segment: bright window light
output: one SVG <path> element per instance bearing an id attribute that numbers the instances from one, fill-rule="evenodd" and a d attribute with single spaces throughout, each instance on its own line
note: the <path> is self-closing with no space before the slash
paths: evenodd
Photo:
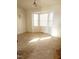
<path id="1" fill-rule="evenodd" d="M 40 26 L 47 26 L 48 25 L 47 21 L 48 23 L 48 14 L 40 14 Z"/>
<path id="2" fill-rule="evenodd" d="M 51 39 L 51 36 L 48 36 L 48 37 L 36 38 L 35 38 L 28 42 L 31 43 L 37 42 L 42 40 Z"/>
<path id="3" fill-rule="evenodd" d="M 33 14 L 33 19 L 34 17 L 33 21 L 34 23 L 33 22 L 34 26 L 38 26 L 38 14 Z"/>
<path id="4" fill-rule="evenodd" d="M 53 31 L 51 33 L 52 36 L 57 37 L 58 35 L 58 34 L 57 30 L 53 28 Z"/>
<path id="5" fill-rule="evenodd" d="M 33 18 L 32 23 L 32 27 L 34 32 L 42 32 L 51 34 L 53 27 L 53 12 L 47 12 L 49 13 L 45 12 L 47 13 L 33 13 L 33 17 L 32 20 Z"/>
<path id="6" fill-rule="evenodd" d="M 53 24 L 53 12 L 49 12 L 51 13 L 33 13 L 33 20 L 32 23 L 33 21 L 33 26 L 52 26 Z"/>
<path id="7" fill-rule="evenodd" d="M 39 40 L 42 40 L 51 39 L 51 36 L 47 36 L 49 37 L 44 37 Z"/>
<path id="8" fill-rule="evenodd" d="M 29 42 L 29 43 L 36 42 L 41 38 L 35 38 L 30 41 Z"/>
<path id="9" fill-rule="evenodd" d="M 53 12 L 49 13 L 49 26 L 52 26 L 53 24 L 53 13 L 51 13 Z"/>

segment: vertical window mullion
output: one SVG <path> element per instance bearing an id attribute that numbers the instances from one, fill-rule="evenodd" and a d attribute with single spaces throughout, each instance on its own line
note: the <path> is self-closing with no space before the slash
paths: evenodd
<path id="1" fill-rule="evenodd" d="M 47 24 L 48 32 L 50 32 L 49 23 L 49 14 L 48 12 L 48 17 L 47 21 L 48 21 L 47 23 L 48 25 Z"/>
<path id="2" fill-rule="evenodd" d="M 40 13 L 38 13 L 38 26 L 40 26 Z"/>
<path id="3" fill-rule="evenodd" d="M 32 15 L 32 32 L 34 32 L 34 12 Z"/>
<path id="4" fill-rule="evenodd" d="M 38 13 L 38 30 L 40 33 L 40 13 Z"/>

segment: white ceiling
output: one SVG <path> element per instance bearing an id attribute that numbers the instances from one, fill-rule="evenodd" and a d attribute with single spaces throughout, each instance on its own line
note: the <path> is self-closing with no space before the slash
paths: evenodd
<path id="1" fill-rule="evenodd" d="M 42 8 L 47 8 L 56 6 L 61 4 L 61 0 L 37 0 L 38 5 Z M 20 7 L 24 8 L 25 9 L 32 9 L 33 1 L 35 0 L 17 0 L 17 6 Z"/>

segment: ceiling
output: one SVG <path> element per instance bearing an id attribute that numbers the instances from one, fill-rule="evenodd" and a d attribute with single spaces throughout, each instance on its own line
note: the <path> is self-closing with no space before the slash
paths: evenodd
<path id="1" fill-rule="evenodd" d="M 37 0 L 37 2 L 40 8 L 47 8 L 57 6 L 61 4 L 61 0 Z M 21 7 L 28 10 L 34 8 L 32 7 L 33 5 L 34 0 L 17 0 L 17 6 L 20 7 Z"/>

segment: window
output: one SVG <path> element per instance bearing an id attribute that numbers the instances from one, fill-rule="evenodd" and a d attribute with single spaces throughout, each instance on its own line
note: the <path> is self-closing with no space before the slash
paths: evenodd
<path id="1" fill-rule="evenodd" d="M 53 13 L 49 13 L 49 26 L 52 26 L 53 24 Z"/>
<path id="2" fill-rule="evenodd" d="M 34 21 L 33 25 L 35 26 L 38 26 L 38 14 L 34 14 L 33 17 L 33 23 Z"/>
<path id="3" fill-rule="evenodd" d="M 38 30 L 41 32 L 46 30 L 47 32 L 51 32 L 53 25 L 52 27 L 53 23 L 53 13 L 52 12 L 50 13 L 35 13 L 31 14 L 33 15 L 32 21 L 33 25 L 32 23 L 33 28 L 33 32 L 35 30 Z M 36 28 L 37 29 L 35 29 L 35 28 Z"/>
<path id="4" fill-rule="evenodd" d="M 47 26 L 48 24 L 47 25 L 48 18 L 48 14 L 40 14 L 40 26 Z"/>
<path id="5" fill-rule="evenodd" d="M 47 26 L 47 25 L 51 26 L 53 23 L 53 13 L 47 13 L 43 14 L 39 13 L 41 14 L 37 13 L 34 13 L 33 16 L 33 25 L 35 26 L 39 26 L 37 25 L 42 26 Z M 48 23 L 49 21 L 49 25 Z"/>

